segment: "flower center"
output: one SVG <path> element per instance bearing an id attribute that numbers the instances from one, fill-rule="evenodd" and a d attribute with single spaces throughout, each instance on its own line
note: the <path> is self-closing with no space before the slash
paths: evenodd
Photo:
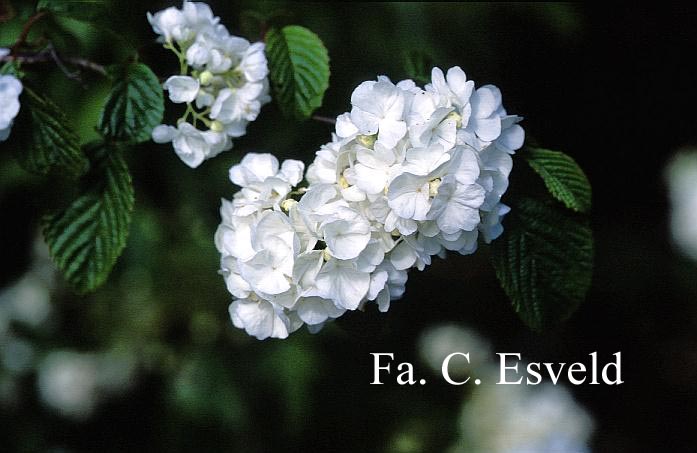
<path id="1" fill-rule="evenodd" d="M 377 139 L 377 134 L 372 134 L 374 135 L 359 135 L 356 137 L 356 141 L 363 146 L 369 149 L 373 149 L 375 143 Z"/>
<path id="2" fill-rule="evenodd" d="M 429 182 L 429 195 L 430 197 L 434 197 L 436 196 L 438 192 L 438 188 L 439 188 L 442 182 L 440 178 L 437 178 Z"/>

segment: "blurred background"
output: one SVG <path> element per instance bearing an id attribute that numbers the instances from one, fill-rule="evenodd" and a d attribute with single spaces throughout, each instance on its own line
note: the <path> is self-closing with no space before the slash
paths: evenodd
<path id="1" fill-rule="evenodd" d="M 330 140 L 331 126 L 317 122 L 296 123 L 284 119 L 271 103 L 231 150 L 191 171 L 168 146 L 146 144 L 133 148 L 127 157 L 136 188 L 136 208 L 127 247 L 105 286 L 89 296 L 74 296 L 51 266 L 37 226 L 41 215 L 71 190 L 68 182 L 31 176 L 15 164 L 11 140 L 0 147 L 0 451 L 293 451 L 297 450 L 403 452 L 436 451 L 594 452 L 693 451 L 697 440 L 697 264 L 697 165 L 697 101 L 697 6 L 534 4 L 222 2 L 210 1 L 213 10 L 234 34 L 244 34 L 242 10 L 283 11 L 288 20 L 316 31 L 330 51 L 332 77 L 319 115 L 334 116 L 348 110 L 351 91 L 358 83 L 384 73 L 396 81 L 406 77 L 404 52 L 425 51 L 442 69 L 459 64 L 478 85 L 493 83 L 501 88 L 508 112 L 522 115 L 528 138 L 572 155 L 586 171 L 594 188 L 592 221 L 596 243 L 595 278 L 587 300 L 565 325 L 539 335 L 528 330 L 518 319 L 497 282 L 485 247 L 468 258 L 454 255 L 410 276 L 405 297 L 383 315 L 373 308 L 346 316 L 314 336 L 303 330 L 282 341 L 258 341 L 232 326 L 226 310 L 231 299 L 217 271 L 219 256 L 213 243 L 221 197 L 230 198 L 234 192 L 227 170 L 249 150 L 310 161 L 321 144 Z M 622 351 L 623 386 L 449 387 L 433 371 L 434 356 L 458 350 L 482 353 L 469 372 L 488 377 L 496 352 L 521 352 L 525 361 L 584 362 L 594 350 L 603 358 Z M 57 48 L 107 64 L 128 58 L 134 51 L 162 77 L 177 70 L 176 58 L 157 44 L 145 15 L 176 3 L 159 1 L 113 2 L 110 32 L 70 20 L 38 23 L 32 36 L 63 30 Z M 52 65 L 30 75 L 75 121 L 85 142 L 96 137 L 94 126 L 109 87 L 105 81 L 87 72 L 78 84 Z M 399 361 L 411 361 L 428 386 L 372 385 L 372 352 L 389 352 Z M 32 1 L 0 0 L 0 47 L 11 46 L 34 6 Z M 168 104 L 169 121 L 181 113 Z M 514 159 L 513 179 L 524 164 Z"/>

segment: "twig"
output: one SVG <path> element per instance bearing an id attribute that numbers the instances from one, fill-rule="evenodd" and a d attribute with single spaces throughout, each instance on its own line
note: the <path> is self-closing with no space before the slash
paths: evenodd
<path id="1" fill-rule="evenodd" d="M 58 67 L 69 79 L 75 80 L 82 84 L 80 76 L 80 70 L 71 72 L 65 65 L 61 60 L 54 47 L 51 43 L 47 48 L 48 51 Z"/>
<path id="2" fill-rule="evenodd" d="M 336 124 L 336 120 L 334 118 L 318 115 L 314 115 L 310 118 L 313 119 L 313 120 L 329 124 L 334 125 Z"/>
<path id="3" fill-rule="evenodd" d="M 30 17 L 24 25 L 18 38 L 11 48 L 11 54 L 16 55 L 19 48 L 25 44 L 30 31 L 34 24 L 42 18 L 47 15 L 47 11 L 39 11 Z"/>
<path id="4" fill-rule="evenodd" d="M 106 68 L 99 64 L 81 57 L 65 56 L 58 57 L 57 53 L 53 50 L 49 50 L 34 54 L 14 55 L 10 55 L 0 58 L 0 62 L 9 62 L 16 61 L 22 64 L 36 64 L 52 62 L 57 63 L 60 68 L 61 63 L 65 63 L 95 72 L 103 75 L 107 74 Z"/>

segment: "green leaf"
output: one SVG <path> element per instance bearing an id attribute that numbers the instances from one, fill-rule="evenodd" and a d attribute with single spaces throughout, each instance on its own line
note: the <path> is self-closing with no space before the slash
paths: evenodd
<path id="1" fill-rule="evenodd" d="M 314 110 L 321 106 L 324 94 L 329 84 L 329 59 L 327 50 L 318 36 L 306 28 L 294 25 L 290 25 L 281 29 L 271 28 L 266 35 L 266 51 L 269 63 L 270 77 L 277 101 L 285 116 L 300 119 L 308 119 Z"/>
<path id="2" fill-rule="evenodd" d="M 52 257 L 58 267 L 77 292 L 84 293 L 94 290 L 105 281 L 126 244 L 134 203 L 134 193 L 130 175 L 120 149 L 116 147 L 100 144 L 90 149 L 91 170 L 82 180 L 83 187 L 78 196 L 64 209 L 45 216 L 43 220 L 43 232 Z"/>
<path id="3" fill-rule="evenodd" d="M 110 13 L 105 0 L 39 0 L 37 6 L 37 10 L 49 11 L 55 14 L 82 21 L 91 22 L 97 20 L 101 20 Z"/>
<path id="4" fill-rule="evenodd" d="M 413 49 L 404 53 L 404 68 L 407 76 L 417 82 L 426 83 L 431 83 L 431 69 L 436 66 L 432 57 L 426 53 L 419 49 Z"/>
<path id="5" fill-rule="evenodd" d="M 114 84 L 101 114 L 99 122 L 99 130 L 108 139 L 129 143 L 137 143 L 150 140 L 152 129 L 161 123 L 164 110 L 163 91 L 158 79 L 147 65 L 140 63 L 133 63 L 123 66 L 117 66 L 110 69 L 110 73 L 114 78 Z"/>
<path id="6" fill-rule="evenodd" d="M 534 330 L 541 330 L 552 326 L 568 318 L 583 300 L 591 282 L 593 262 L 593 237 L 587 218 L 564 209 L 551 199 L 545 202 L 529 198 L 522 198 L 513 207 L 511 212 L 504 220 L 505 233 L 492 244 L 492 261 L 498 278 L 522 320 Z"/>
<path id="7" fill-rule="evenodd" d="M 37 94 L 25 85 L 21 99 L 21 113 L 16 122 L 22 126 L 18 130 L 18 134 L 21 145 L 16 152 L 16 156 L 21 165 L 29 171 L 45 175 L 54 170 L 70 177 L 76 177 L 85 172 L 88 167 L 88 160 L 81 151 L 77 134 L 69 124 L 67 119 L 59 107 L 54 104 L 48 99 Z"/>
<path id="8" fill-rule="evenodd" d="M 590 211 L 591 205 L 591 186 L 584 172 L 571 157 L 561 152 L 537 148 L 529 148 L 523 155 L 528 163 L 536 173 L 540 175 L 550 193 L 569 208 L 575 211 L 584 213 Z"/>
<path id="9" fill-rule="evenodd" d="M 19 65 L 14 61 L 10 61 L 0 66 L 0 75 L 12 75 L 18 78 L 22 78 L 24 73 L 19 69 Z"/>

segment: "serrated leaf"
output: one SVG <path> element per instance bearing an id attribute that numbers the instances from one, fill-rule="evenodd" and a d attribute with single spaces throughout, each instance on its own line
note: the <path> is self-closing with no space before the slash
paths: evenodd
<path id="1" fill-rule="evenodd" d="M 591 186 L 584 172 L 570 156 L 558 151 L 536 148 L 529 148 L 523 155 L 530 166 L 543 180 L 550 194 L 563 203 L 570 209 L 584 213 L 590 211 L 591 205 Z"/>
<path id="2" fill-rule="evenodd" d="M 83 187 L 78 196 L 65 209 L 45 216 L 43 220 L 43 233 L 54 261 L 69 283 L 80 293 L 90 292 L 103 284 L 126 244 L 134 203 L 134 193 L 130 175 L 120 149 L 112 146 L 100 145 L 90 149 L 91 171 L 82 179 Z"/>
<path id="3" fill-rule="evenodd" d="M 78 135 L 69 124 L 67 119 L 61 110 L 47 98 L 37 94 L 25 85 L 21 99 L 21 108 L 19 117 L 16 122 L 22 126 L 18 130 L 18 134 L 21 145 L 16 152 L 16 156 L 21 165 L 29 171 L 45 175 L 52 171 L 71 177 L 77 177 L 86 171 L 88 167 L 88 160 L 80 149 Z"/>
<path id="4" fill-rule="evenodd" d="M 545 202 L 529 198 L 522 198 L 513 207 L 511 212 L 504 220 L 504 234 L 492 244 L 492 261 L 498 278 L 519 316 L 531 329 L 540 330 L 550 327 L 568 318 L 583 300 L 591 282 L 593 262 L 593 244 L 592 233 L 586 217 L 568 211 L 557 205 L 551 199 Z"/>
<path id="5" fill-rule="evenodd" d="M 129 143 L 138 143 L 150 140 L 152 129 L 161 123 L 164 110 L 163 90 L 156 76 L 144 63 L 133 63 L 128 65 L 111 68 L 110 72 L 114 78 L 113 87 L 102 111 L 99 122 L 99 130 L 107 139 Z"/>
<path id="6" fill-rule="evenodd" d="M 49 11 L 55 14 L 82 21 L 89 21 L 102 20 L 109 12 L 108 6 L 106 0 L 40 0 L 37 4 L 37 10 L 42 11 Z"/>
<path id="7" fill-rule="evenodd" d="M 285 116 L 300 119 L 308 119 L 313 111 L 321 106 L 324 94 L 329 85 L 329 59 L 327 50 L 319 37 L 308 29 L 300 26 L 290 25 L 281 29 L 271 28 L 266 35 L 266 52 L 269 64 L 270 78 L 278 104 Z"/>

